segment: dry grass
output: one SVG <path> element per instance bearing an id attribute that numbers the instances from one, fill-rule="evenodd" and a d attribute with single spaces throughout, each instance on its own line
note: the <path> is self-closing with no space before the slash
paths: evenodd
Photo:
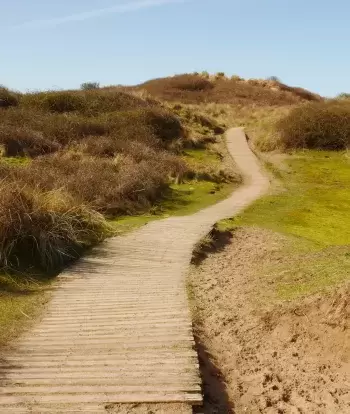
<path id="1" fill-rule="evenodd" d="M 221 128 L 238 127 L 245 127 L 251 142 L 259 151 L 272 151 L 282 146 L 280 136 L 276 130 L 275 126 L 277 122 L 289 113 L 297 105 L 275 106 L 261 106 L 253 104 L 251 105 L 236 105 L 226 104 L 208 103 L 200 105 L 195 104 L 181 105 L 182 111 L 188 110 L 191 113 L 195 113 L 197 117 L 201 115 L 210 119 L 214 119 Z M 203 127 L 199 127 L 199 131 L 203 131 Z"/>
<path id="2" fill-rule="evenodd" d="M 223 104 L 246 105 L 253 103 L 260 106 L 273 105 L 287 105 L 294 104 L 305 101 L 317 101 L 321 99 L 318 95 L 312 93 L 301 88 L 296 88 L 288 86 L 277 81 L 272 81 L 256 79 L 245 80 L 238 77 L 228 78 L 222 73 L 212 76 L 208 75 L 191 74 L 179 75 L 171 77 L 152 80 L 136 87 L 136 89 L 144 89 L 152 95 L 161 99 L 169 101 L 175 101 L 194 104 L 211 102 Z"/>
<path id="3" fill-rule="evenodd" d="M 18 94 L 15 93 L 0 85 L 0 108 L 7 108 L 13 106 L 17 106 L 19 102 L 19 98 Z"/>
<path id="4" fill-rule="evenodd" d="M 11 182 L 1 184 L 0 217 L 0 267 L 8 269 L 24 268 L 28 271 L 32 267 L 43 270 L 53 270 L 58 269 L 79 255 L 82 249 L 90 246 L 99 241 L 108 234 L 108 227 L 103 217 L 97 213 L 77 203 L 65 193 L 57 191 L 45 193 L 16 186 Z"/>
<path id="5" fill-rule="evenodd" d="M 120 89 L 102 89 L 82 91 L 68 91 L 15 94 L 2 87 L 0 91 L 0 102 L 7 102 L 0 107 L 0 144 L 1 148 L 0 169 L 1 191 L 4 195 L 0 204 L 0 268 L 21 268 L 25 266 L 36 267 L 44 271 L 61 268 L 67 261 L 78 256 L 85 248 L 99 241 L 109 234 L 106 218 L 145 212 L 169 191 L 169 186 L 190 177 L 205 178 L 198 175 L 197 166 L 188 164 L 182 153 L 184 148 L 194 146 L 206 146 L 205 140 L 201 141 L 200 133 L 193 133 L 195 124 L 213 136 L 221 131 L 215 123 L 204 117 L 192 114 L 191 123 L 185 117 L 143 92 L 130 92 Z M 214 180 L 220 180 L 219 174 Z"/>

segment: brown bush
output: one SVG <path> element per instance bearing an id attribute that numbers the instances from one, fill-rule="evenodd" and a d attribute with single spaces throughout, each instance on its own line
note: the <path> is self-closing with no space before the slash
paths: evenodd
<path id="1" fill-rule="evenodd" d="M 204 91 L 212 89 L 214 87 L 213 83 L 209 80 L 205 78 L 198 75 L 184 74 L 186 75 L 180 75 L 169 78 L 169 87 L 175 89 L 186 91 Z"/>
<path id="2" fill-rule="evenodd" d="M 148 147 L 138 145 L 133 148 L 134 155 L 121 154 L 116 158 L 111 160 L 87 156 L 81 153 L 71 152 L 42 157 L 34 160 L 29 164 L 13 169 L 12 179 L 21 184 L 35 187 L 44 192 L 51 191 L 57 189 L 63 189 L 81 203 L 88 205 L 100 212 L 108 214 L 124 214 L 139 211 L 149 207 L 159 196 L 168 185 L 170 177 L 182 176 L 186 170 L 185 164 L 178 158 L 169 154 L 156 151 L 152 152 Z M 128 153 L 133 152 L 129 148 Z M 146 151 L 150 151 L 146 156 Z"/>
<path id="3" fill-rule="evenodd" d="M 98 90 L 78 91 L 54 91 L 34 93 L 24 94 L 20 104 L 24 107 L 38 110 L 60 113 L 76 112 L 88 116 L 95 116 L 100 114 L 118 111 L 123 111 L 138 108 L 145 108 L 150 106 L 150 101 L 139 96 L 120 90 L 112 89 L 114 90 L 96 89 Z"/>
<path id="4" fill-rule="evenodd" d="M 0 199 L 0 264 L 1 268 L 20 269 L 33 267 L 46 271 L 58 269 L 68 262 L 78 257 L 84 248 L 92 245 L 106 237 L 110 231 L 109 227 L 102 216 L 95 212 L 75 203 L 67 194 L 60 192 L 43 193 L 24 187 L 16 186 L 14 182 L 8 183 L 2 182 L 0 191 L 2 195 Z"/>
<path id="5" fill-rule="evenodd" d="M 156 137 L 160 138 L 163 142 L 167 143 L 180 138 L 184 137 L 184 130 L 178 117 L 168 111 L 162 109 L 155 108 L 143 111 L 141 116 L 144 117 L 145 124 L 151 127 Z"/>
<path id="6" fill-rule="evenodd" d="M 277 122 L 276 129 L 279 134 L 282 145 L 286 148 L 308 148 L 331 149 L 344 149 L 350 145 L 350 104 L 345 101 L 334 101 L 312 103 L 295 108 L 288 115 Z"/>
<path id="7" fill-rule="evenodd" d="M 79 115 L 48 114 L 22 110 L 7 112 L 6 116 L 0 116 L 1 127 L 0 132 L 0 142 L 7 145 L 6 156 L 24 155 L 35 156 L 55 151 L 60 148 L 68 147 L 77 143 L 81 142 L 89 137 L 90 141 L 92 136 L 99 137 L 104 136 L 111 140 L 112 147 L 115 140 L 124 141 L 139 141 L 153 147 L 166 147 L 173 141 L 180 139 L 185 133 L 180 121 L 177 117 L 163 109 L 150 108 L 148 109 L 138 109 L 104 114 L 96 117 L 86 117 Z M 18 129 L 18 125 L 26 126 Z"/>
<path id="8" fill-rule="evenodd" d="M 148 99 L 120 90 L 103 90 L 96 90 L 86 91 L 81 95 L 84 97 L 86 104 L 85 113 L 89 115 L 96 115 L 106 113 L 110 113 L 118 111 L 125 111 L 140 108 L 146 108 L 153 105 Z"/>
<path id="9" fill-rule="evenodd" d="M 185 132 L 178 117 L 163 108 L 155 108 L 150 107 L 145 109 L 137 109 L 125 111 L 121 111 L 108 114 L 99 119 L 105 119 L 109 135 L 123 141 L 136 141 L 143 142 L 151 146 L 161 145 L 166 146 L 173 141 L 182 138 Z"/>
<path id="10" fill-rule="evenodd" d="M 76 112 L 84 110 L 86 107 L 86 103 L 83 96 L 67 91 L 61 91 L 57 92 L 46 92 L 27 94 L 23 95 L 22 104 L 25 106 L 59 113 L 72 112 Z"/>
<path id="11" fill-rule="evenodd" d="M 0 108 L 7 108 L 13 106 L 17 106 L 19 103 L 19 95 L 12 92 L 7 89 L 7 88 L 0 86 Z"/>
<path id="12" fill-rule="evenodd" d="M 30 130 L 24 127 L 18 127 L 18 128 L 7 126 L 0 126 L 0 144 L 2 144 L 5 150 L 4 155 L 8 157 L 25 156 L 31 156 L 31 157 L 56 151 L 59 149 L 59 144 L 53 141 L 46 140 L 40 132 Z"/>

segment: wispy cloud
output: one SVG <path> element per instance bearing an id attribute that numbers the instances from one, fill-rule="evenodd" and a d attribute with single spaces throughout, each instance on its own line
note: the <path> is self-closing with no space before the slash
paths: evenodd
<path id="1" fill-rule="evenodd" d="M 78 22 L 105 16 L 114 13 L 121 13 L 134 12 L 143 9 L 174 3 L 182 3 L 188 0 L 143 0 L 141 1 L 137 1 L 121 4 L 106 8 L 97 9 L 76 14 L 56 18 L 52 18 L 40 20 L 35 20 L 12 26 L 11 29 L 37 29 L 51 27 L 71 22 Z"/>

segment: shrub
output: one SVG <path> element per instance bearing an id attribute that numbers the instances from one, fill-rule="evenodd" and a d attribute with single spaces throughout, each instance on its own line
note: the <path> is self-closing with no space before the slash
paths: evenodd
<path id="1" fill-rule="evenodd" d="M 23 105 L 34 108 L 37 107 L 44 110 L 52 112 L 62 113 L 69 112 L 75 112 L 82 111 L 86 105 L 84 98 L 80 95 L 67 91 L 57 92 L 47 92 L 35 93 L 27 94 L 23 96 Z"/>
<path id="2" fill-rule="evenodd" d="M 88 205 L 100 212 L 108 214 L 126 214 L 148 208 L 168 185 L 170 177 L 176 177 L 183 174 L 186 168 L 183 162 L 175 156 L 157 151 L 147 153 L 148 147 L 130 143 L 128 148 L 127 144 L 119 156 L 112 160 L 93 157 L 88 157 L 82 153 L 72 151 L 65 153 L 42 157 L 34 160 L 29 164 L 21 167 L 17 167 L 13 173 L 13 179 L 45 192 L 57 189 L 63 189 L 81 203 Z"/>
<path id="3" fill-rule="evenodd" d="M 184 137 L 184 130 L 178 117 L 168 111 L 161 109 L 155 108 L 147 110 L 141 112 L 144 117 L 144 122 L 151 127 L 155 135 L 159 138 L 164 142 L 170 142 L 177 139 Z"/>
<path id="4" fill-rule="evenodd" d="M 84 106 L 84 101 L 81 96 L 75 95 L 71 93 L 67 92 L 59 92 L 57 93 L 47 94 L 43 100 L 42 105 L 44 108 L 49 110 L 53 112 L 57 112 L 62 113 L 66 112 L 81 111 Z"/>
<path id="5" fill-rule="evenodd" d="M 343 149 L 350 145 L 350 105 L 346 102 L 332 101 L 326 102 L 316 102 L 295 108 L 284 118 L 277 122 L 276 127 L 285 148 L 308 148 L 331 149 Z"/>
<path id="6" fill-rule="evenodd" d="M 58 270 L 66 263 L 78 257 L 84 248 L 91 246 L 104 238 L 110 233 L 110 229 L 101 215 L 81 205 L 77 205 L 67 194 L 60 192 L 41 193 L 25 187 L 20 188 L 12 183 L 2 183 L 0 189 L 2 196 L 0 200 L 0 267 L 21 269 L 33 267 L 45 271 Z"/>
<path id="7" fill-rule="evenodd" d="M 225 73 L 223 72 L 220 72 L 216 73 L 215 77 L 217 80 L 220 79 L 225 78 Z"/>
<path id="8" fill-rule="evenodd" d="M 198 76 L 191 74 L 186 74 L 182 75 L 178 75 L 171 77 L 167 78 L 159 79 L 145 83 L 143 88 L 151 93 L 153 93 L 154 88 L 152 86 L 156 87 L 155 91 L 158 90 L 163 90 L 185 92 L 197 92 L 210 90 L 214 87 L 213 83 L 207 78 L 203 76 Z M 148 87 L 151 86 L 151 88 Z"/>
<path id="9" fill-rule="evenodd" d="M 350 93 L 341 93 L 336 97 L 339 99 L 350 99 Z"/>
<path id="10" fill-rule="evenodd" d="M 98 89 L 100 88 L 100 84 L 97 82 L 86 82 L 81 84 L 81 89 L 84 90 L 91 90 Z"/>
<path id="11" fill-rule="evenodd" d="M 271 76 L 266 78 L 268 79 L 266 80 L 280 83 L 281 82 L 279 78 L 276 76 Z"/>
<path id="12" fill-rule="evenodd" d="M 151 105 L 150 98 L 145 96 L 145 91 L 141 97 L 140 94 L 128 93 L 122 90 L 105 90 L 101 89 L 99 90 L 88 90 L 81 93 L 85 100 L 84 115 L 96 115 L 113 112 L 130 110 L 132 109 L 145 108 Z"/>
<path id="13" fill-rule="evenodd" d="M 4 149 L 4 155 L 8 157 L 25 156 L 31 156 L 31 157 L 56 151 L 60 148 L 57 142 L 47 140 L 43 137 L 42 133 L 23 127 L 0 126 L 0 144 L 2 144 Z"/>
<path id="14" fill-rule="evenodd" d="M 171 88 L 178 89 L 186 91 L 203 91 L 212 89 L 213 85 L 211 81 L 205 78 L 199 76 L 191 75 L 181 75 L 175 77 L 171 79 L 170 86 Z"/>
<path id="15" fill-rule="evenodd" d="M 123 141 L 119 141 L 110 137 L 97 137 L 91 136 L 93 137 L 88 137 L 76 147 L 76 150 L 92 156 L 99 157 L 109 157 L 107 158 L 115 157 L 119 153 L 123 152 L 122 148 L 121 148 Z"/>
<path id="16" fill-rule="evenodd" d="M 11 106 L 17 106 L 19 103 L 19 96 L 14 93 L 8 90 L 7 88 L 0 86 L 0 107 L 7 108 Z"/>

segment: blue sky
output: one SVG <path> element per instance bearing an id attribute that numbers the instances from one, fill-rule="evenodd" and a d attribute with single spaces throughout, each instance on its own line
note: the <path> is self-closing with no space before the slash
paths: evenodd
<path id="1" fill-rule="evenodd" d="M 288 84 L 304 87 L 327 96 L 331 96 L 344 91 L 350 92 L 350 55 L 348 51 L 350 36 L 350 2 L 346 0 L 99 0 L 0 0 L 0 30 L 1 38 L 0 83 L 14 89 L 25 90 L 78 87 L 83 81 L 99 81 L 102 85 L 117 84 L 135 84 L 148 79 L 179 73 L 206 70 L 210 72 L 224 71 L 228 74 L 237 74 L 243 77 L 264 77 L 275 75 Z"/>

